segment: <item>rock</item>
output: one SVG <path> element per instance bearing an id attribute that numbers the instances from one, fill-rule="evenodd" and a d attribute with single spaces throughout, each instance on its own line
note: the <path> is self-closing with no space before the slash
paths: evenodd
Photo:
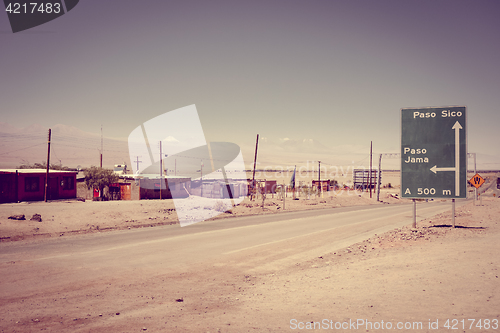
<path id="1" fill-rule="evenodd" d="M 12 215 L 8 217 L 8 219 L 19 220 L 26 220 L 25 215 L 23 214 L 19 214 L 21 215 Z"/>
<path id="2" fill-rule="evenodd" d="M 34 214 L 31 218 L 30 220 L 39 221 L 37 222 L 42 222 L 42 219 L 40 214 Z"/>

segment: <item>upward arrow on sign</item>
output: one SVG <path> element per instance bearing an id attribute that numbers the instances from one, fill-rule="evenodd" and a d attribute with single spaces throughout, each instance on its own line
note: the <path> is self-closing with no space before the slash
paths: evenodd
<path id="1" fill-rule="evenodd" d="M 460 172 L 459 174 L 460 168 L 460 147 L 459 142 L 460 134 L 459 132 L 462 127 L 458 120 L 452 127 L 455 131 L 455 167 L 437 167 L 437 165 L 433 166 L 430 170 L 436 174 L 439 171 L 455 171 L 455 196 L 460 196 Z"/>

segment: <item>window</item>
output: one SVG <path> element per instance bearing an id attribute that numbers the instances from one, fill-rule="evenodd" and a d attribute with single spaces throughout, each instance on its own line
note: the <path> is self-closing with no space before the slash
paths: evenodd
<path id="1" fill-rule="evenodd" d="M 39 181 L 39 177 L 26 177 L 25 180 L 25 191 L 28 192 L 37 192 L 40 190 Z"/>
<path id="2" fill-rule="evenodd" d="M 63 177 L 62 184 L 63 190 L 73 190 L 74 188 L 74 178 L 72 177 Z"/>

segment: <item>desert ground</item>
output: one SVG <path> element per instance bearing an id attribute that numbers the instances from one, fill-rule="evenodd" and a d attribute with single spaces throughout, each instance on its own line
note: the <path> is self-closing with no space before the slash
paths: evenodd
<path id="1" fill-rule="evenodd" d="M 107 201 L 101 202 L 70 200 L 47 202 L 25 202 L 9 204 L 0 204 L 0 241 L 11 241 L 33 239 L 40 239 L 50 237 L 63 237 L 77 234 L 159 226 L 178 223 L 173 200 Z M 408 202 L 408 199 L 399 200 L 399 172 L 385 172 L 382 181 L 385 186 L 390 183 L 396 185 L 390 188 L 382 187 L 378 203 L 376 190 L 372 190 L 372 199 L 368 191 L 362 192 L 350 190 L 344 190 L 325 192 L 320 195 L 298 196 L 298 200 L 293 200 L 293 194 L 288 192 L 285 202 L 276 194 L 267 194 L 265 200 L 260 196 L 250 202 L 248 197 L 235 207 L 216 217 L 216 219 L 259 214 L 274 214 L 284 211 L 289 211 L 365 205 L 396 204 Z M 483 175 L 488 181 L 481 189 L 494 185 L 493 181 L 496 177 L 496 173 L 487 173 Z M 12 215 L 24 215 L 25 219 L 21 221 L 9 219 Z M 42 222 L 30 219 L 36 214 L 41 215 Z M 469 188 L 469 196 L 473 196 L 473 191 Z M 280 178 L 272 178 L 279 181 Z"/>
<path id="2" fill-rule="evenodd" d="M 55 290 L 15 297 L 0 296 L 0 332 L 62 331 L 67 332 L 252 332 L 328 331 L 381 332 L 395 330 L 399 327 L 408 332 L 494 332 L 500 330 L 500 260 L 500 203 L 498 190 L 491 188 L 476 202 L 470 200 L 456 209 L 456 228 L 451 228 L 451 211 L 418 222 L 416 230 L 406 226 L 365 240 L 336 251 L 295 256 L 293 263 L 276 266 L 267 264 L 266 260 L 281 250 L 277 245 L 239 256 L 229 257 L 168 274 L 141 273 L 75 285 L 71 289 Z M 123 202 L 84 202 L 74 201 L 8 204 L 0 205 L 0 229 L 2 242 L 41 242 L 54 237 L 81 237 L 83 233 L 111 232 L 115 229 L 141 228 L 176 223 L 172 202 L 151 200 Z M 381 204 L 366 193 L 354 193 L 285 201 L 285 210 L 316 209 L 357 205 L 384 205 L 403 204 L 408 201 L 396 197 L 397 190 L 383 190 Z M 229 219 L 233 216 L 260 214 L 279 214 L 284 207 L 281 199 L 267 197 L 262 208 L 262 200 L 248 201 L 220 215 L 217 219 Z M 8 215 L 25 214 L 26 220 L 9 220 Z M 29 220 L 33 214 L 41 214 L 42 222 Z M 16 263 L 2 262 L 3 269 Z"/>
<path id="3" fill-rule="evenodd" d="M 63 200 L 48 202 L 25 202 L 0 205 L 0 240 L 5 241 L 11 241 L 69 236 L 73 234 L 77 234 L 158 226 L 178 223 L 173 200 L 107 201 L 99 202 L 95 201 Z M 372 193 L 371 200 L 369 192 L 349 191 L 325 192 L 320 196 L 311 195 L 299 197 L 299 200 L 293 200 L 293 194 L 288 192 L 285 202 L 275 194 L 267 194 L 265 200 L 260 195 L 254 200 L 246 198 L 238 205 L 214 218 L 216 219 L 259 214 L 274 214 L 284 211 L 289 211 L 378 204 L 389 203 L 393 204 L 402 202 L 398 197 L 398 188 L 381 190 L 381 202 L 376 202 L 376 192 Z M 9 220 L 9 216 L 24 215 L 25 220 Z M 41 215 L 42 222 L 30 219 L 36 214 Z"/>

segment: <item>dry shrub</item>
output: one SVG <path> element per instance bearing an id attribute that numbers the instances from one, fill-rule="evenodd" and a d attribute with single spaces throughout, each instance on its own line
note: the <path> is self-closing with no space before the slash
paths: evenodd
<path id="1" fill-rule="evenodd" d="M 214 206 L 214 210 L 220 212 L 225 212 L 227 210 L 226 206 L 223 201 L 219 200 L 217 201 L 216 202 Z"/>

